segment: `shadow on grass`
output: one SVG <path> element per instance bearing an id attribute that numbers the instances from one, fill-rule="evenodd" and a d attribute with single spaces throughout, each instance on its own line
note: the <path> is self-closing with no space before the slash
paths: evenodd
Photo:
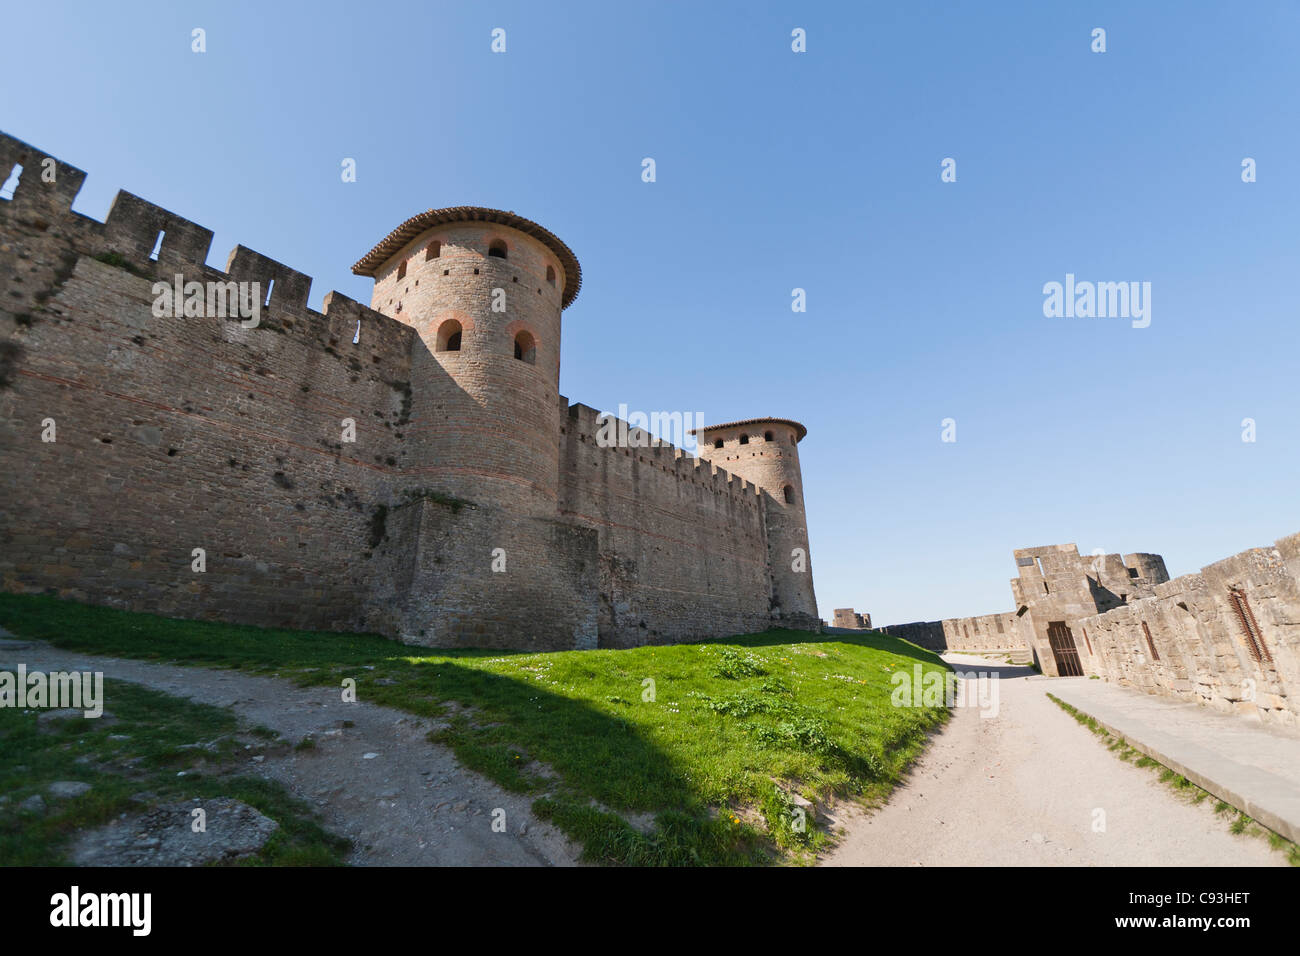
<path id="1" fill-rule="evenodd" d="M 435 649 L 404 645 L 377 635 L 283 630 L 174 619 L 67 602 L 47 596 L 0 595 L 0 622 L 23 637 L 46 640 L 58 647 L 110 655 L 279 673 L 301 685 L 338 689 L 343 678 L 355 678 L 360 700 L 444 719 L 432 739 L 453 749 L 460 762 L 506 788 L 534 796 L 534 811 L 579 841 L 592 862 L 638 865 L 739 865 L 771 862 L 782 850 L 815 850 L 825 834 L 793 829 L 791 800 L 773 778 L 846 793 L 883 794 L 924 744 L 926 732 L 947 715 L 889 708 L 884 661 L 857 657 L 863 681 L 843 675 L 847 648 L 874 650 L 942 668 L 939 656 L 886 634 L 827 635 L 785 630 L 681 645 L 550 654 L 489 649 Z M 722 679 L 716 669 L 722 651 L 699 654 L 700 647 L 790 647 L 794 654 L 765 662 L 783 672 Z M 656 674 L 668 699 L 650 707 L 641 696 L 645 674 Z M 826 652 L 798 653 L 801 644 L 824 645 Z M 876 687 L 859 702 L 869 670 Z"/>
<path id="2" fill-rule="evenodd" d="M 533 652 L 487 649 L 444 650 L 408 645 L 376 634 L 334 631 L 304 631 L 174 618 L 95 605 L 82 604 L 47 595 L 21 595 L 0 593 L 0 624 L 26 638 L 45 640 L 57 647 L 144 659 L 174 661 L 183 664 L 272 669 L 279 667 L 342 664 L 364 665 L 387 657 L 492 657 Z"/>
<path id="3" fill-rule="evenodd" d="M 430 734 L 432 739 L 451 748 L 462 765 L 484 774 L 506 788 L 535 796 L 534 813 L 551 821 L 584 846 L 584 860 L 623 865 L 741 865 L 767 862 L 775 855 L 767 837 L 750 824 L 714 811 L 691 783 L 691 769 L 648 739 L 637 724 L 585 701 L 537 687 L 533 682 L 469 667 L 445 659 L 438 662 L 391 662 L 384 667 L 386 677 L 403 668 L 413 672 L 410 680 L 385 689 L 396 690 L 408 683 L 414 688 L 423 681 L 418 671 L 437 668 L 436 696 L 472 705 L 475 712 L 453 716 L 445 729 Z M 652 815 L 656 826 L 647 833 L 628 821 L 637 815 Z"/>
<path id="4" fill-rule="evenodd" d="M 35 708 L 0 707 L 0 808 L 0 866 L 66 866 L 76 834 L 166 804 L 221 797 L 243 801 L 280 824 L 266 846 L 237 865 L 342 865 L 350 842 L 324 831 L 314 810 L 277 782 L 242 774 L 237 768 L 247 757 L 238 722 L 231 712 L 117 680 L 104 683 L 105 699 L 112 702 L 112 712 L 102 721 L 78 717 L 50 720 Z M 52 797 L 49 787 L 60 780 L 89 784 L 89 791 L 69 797 Z M 44 801 L 36 808 L 22 802 L 35 796 Z"/>

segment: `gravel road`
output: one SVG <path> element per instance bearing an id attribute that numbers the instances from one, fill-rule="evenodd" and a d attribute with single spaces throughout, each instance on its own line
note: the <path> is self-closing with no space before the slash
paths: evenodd
<path id="1" fill-rule="evenodd" d="M 1028 669 L 963 655 L 944 655 L 957 670 L 999 673 L 998 716 L 984 718 L 977 707 L 958 707 L 885 807 L 875 812 L 842 806 L 833 819 L 844 831 L 843 841 L 821 861 L 824 865 L 945 866 L 1019 865 L 1038 866 L 1286 866 L 1285 857 L 1259 838 L 1233 835 L 1227 829 L 1232 818 L 1215 817 L 1212 798 L 1194 806 L 1160 782 L 1155 771 L 1125 764 L 1096 737 L 1045 696 L 1051 682 Z M 1104 830 L 1094 831 L 1094 821 L 1104 820 Z"/>

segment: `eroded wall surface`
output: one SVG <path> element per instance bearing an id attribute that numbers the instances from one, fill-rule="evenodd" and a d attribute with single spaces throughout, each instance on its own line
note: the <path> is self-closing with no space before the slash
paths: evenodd
<path id="1" fill-rule="evenodd" d="M 1152 594 L 1130 601 L 1126 606 L 1078 619 L 1072 626 L 1085 653 L 1085 671 L 1139 689 L 1269 721 L 1293 725 L 1297 723 L 1296 693 L 1300 691 L 1300 538 L 1300 534 L 1284 537 L 1269 547 L 1251 549 L 1155 587 Z"/>
<path id="2" fill-rule="evenodd" d="M 1140 553 L 1123 556 L 1119 554 L 1080 555 L 1074 543 L 1015 550 L 1014 554 L 1019 576 L 1009 582 L 1024 634 L 1043 673 L 1059 677 L 1069 666 L 1062 651 L 1052 647 L 1052 632 L 1056 629 L 1058 645 L 1062 627 L 1069 627 L 1075 648 L 1085 643 L 1073 630 L 1071 623 L 1083 617 L 1122 607 L 1129 602 L 1153 594 L 1156 586 L 1169 580 L 1163 560 L 1159 555 Z"/>
<path id="3" fill-rule="evenodd" d="M 939 651 L 992 652 L 1009 652 L 1019 650 L 1027 646 L 1021 630 L 1021 621 L 1013 611 L 962 618 L 884 626 L 878 629 L 891 635 L 910 641 L 928 649 Z"/>

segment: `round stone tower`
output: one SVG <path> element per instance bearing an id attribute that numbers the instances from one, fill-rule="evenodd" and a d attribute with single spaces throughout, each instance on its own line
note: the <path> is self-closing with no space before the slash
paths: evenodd
<path id="1" fill-rule="evenodd" d="M 1152 587 L 1168 581 L 1169 577 L 1163 557 L 1157 554 L 1149 553 L 1134 553 L 1123 557 L 1124 564 L 1129 570 L 1130 576 L 1135 578 Z"/>
<path id="2" fill-rule="evenodd" d="M 415 328 L 424 344 L 412 361 L 413 402 L 408 428 L 419 459 L 408 464 L 422 486 L 469 501 L 486 501 L 538 516 L 555 511 L 559 470 L 559 425 L 558 388 L 562 310 L 575 300 L 582 280 L 578 261 L 568 246 L 540 225 L 511 213 L 476 206 L 429 210 L 403 222 L 353 267 L 354 273 L 375 278 L 371 308 Z"/>
<path id="3" fill-rule="evenodd" d="M 817 606 L 813 587 L 798 445 L 808 431 L 801 423 L 779 418 L 758 418 L 708 427 L 698 433 L 699 457 L 755 485 L 763 493 L 772 585 L 772 616 L 790 626 L 811 627 L 818 622 Z"/>

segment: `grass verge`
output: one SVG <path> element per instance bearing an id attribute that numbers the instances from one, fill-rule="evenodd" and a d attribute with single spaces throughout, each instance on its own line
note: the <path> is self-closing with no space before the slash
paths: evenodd
<path id="1" fill-rule="evenodd" d="M 64 720 L 47 711 L 1 707 L 0 717 L 0 866 L 66 864 L 70 843 L 78 831 L 103 825 L 122 815 L 140 813 L 158 805 L 200 798 L 231 797 L 250 805 L 281 825 L 257 855 L 240 862 L 245 865 L 340 865 L 351 844 L 321 829 L 312 810 L 275 782 L 231 772 L 230 768 L 269 746 L 264 734 L 243 731 L 230 711 L 188 701 L 125 682 L 105 680 L 104 697 L 112 702 L 111 713 L 95 721 L 76 716 Z M 65 800 L 50 796 L 49 785 L 60 780 L 90 784 L 89 791 Z M 34 796 L 44 808 L 23 807 Z"/>
<path id="2" fill-rule="evenodd" d="M 1153 769 L 1158 772 L 1160 781 L 1191 803 L 1200 804 L 1214 796 L 1183 776 L 1133 747 L 1124 738 L 1115 736 L 1095 719 L 1048 692 L 1049 698 L 1079 723 L 1086 727 L 1105 742 L 1109 750 L 1122 760 L 1138 767 Z M 1214 812 L 1221 816 L 1236 814 L 1228 828 L 1234 834 L 1266 838 L 1272 848 L 1286 854 L 1290 865 L 1300 867 L 1300 846 L 1280 835 L 1264 827 L 1244 812 L 1222 800 L 1215 798 Z"/>
<path id="3" fill-rule="evenodd" d="M 835 799 L 882 800 L 924 745 L 927 733 L 948 718 L 947 708 L 891 705 L 896 676 L 948 671 L 936 654 L 874 632 L 825 640 L 820 636 L 786 630 L 693 644 L 576 652 L 528 653 L 417 648 L 372 635 L 278 630 L 179 620 L 77 604 L 42 596 L 0 595 L 0 623 L 18 635 L 81 651 L 270 673 L 336 694 L 347 680 L 355 681 L 359 699 L 442 720 L 434 739 L 452 748 L 461 762 L 508 789 L 534 796 L 534 810 L 580 843 L 589 862 L 638 865 L 747 864 L 787 860 L 807 863 L 828 841 L 815 808 Z"/>

